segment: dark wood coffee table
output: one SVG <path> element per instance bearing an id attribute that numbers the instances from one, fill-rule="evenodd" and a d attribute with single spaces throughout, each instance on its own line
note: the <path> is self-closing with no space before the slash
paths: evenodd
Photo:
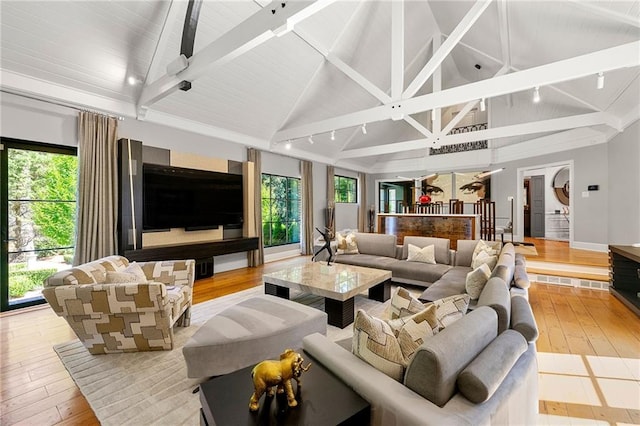
<path id="1" fill-rule="evenodd" d="M 309 361 L 313 364 L 308 372 L 303 374 L 301 387 L 297 389 L 294 382 L 298 406 L 289 408 L 284 394 L 270 398 L 265 395 L 261 397 L 259 410 L 254 412 L 249 411 L 249 400 L 253 390 L 251 375 L 252 366 L 242 369 L 230 374 L 216 377 L 200 385 L 201 417 L 201 424 L 221 426 L 230 425 L 236 426 L 253 425 L 365 425 L 370 423 L 370 405 L 306 352 L 302 352 L 306 365 Z"/>

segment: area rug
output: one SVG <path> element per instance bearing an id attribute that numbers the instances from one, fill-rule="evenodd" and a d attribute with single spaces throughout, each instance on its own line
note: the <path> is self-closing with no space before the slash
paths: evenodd
<path id="1" fill-rule="evenodd" d="M 182 347 L 204 322 L 220 311 L 245 299 L 264 292 L 262 286 L 194 305 L 191 326 L 186 328 L 176 327 L 174 331 L 175 348 L 171 351 L 126 353 L 122 354 L 91 355 L 77 339 L 53 347 L 85 397 L 102 425 L 199 425 L 199 394 L 191 393 L 202 380 L 187 378 L 185 362 L 182 353 Z M 380 303 L 359 295 L 355 300 L 356 309 L 362 309 L 376 316 L 384 316 L 388 303 Z M 328 325 L 327 336 L 335 342 L 352 336 L 352 326 L 342 329 Z M 323 297 L 296 294 L 292 291 L 291 298 L 300 303 L 323 308 Z"/>

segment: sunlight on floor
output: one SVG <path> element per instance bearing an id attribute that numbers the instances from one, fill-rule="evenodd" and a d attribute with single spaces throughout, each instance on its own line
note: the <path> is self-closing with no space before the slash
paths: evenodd
<path id="1" fill-rule="evenodd" d="M 600 407 L 627 410 L 640 411 L 640 359 L 634 359 L 550 353 L 540 352 L 538 356 L 539 372 L 539 400 L 548 402 L 578 405 L 584 407 Z M 609 425 L 614 424 L 622 426 L 627 423 L 591 420 L 576 417 L 545 414 L 540 414 L 540 424 L 551 425 Z"/>

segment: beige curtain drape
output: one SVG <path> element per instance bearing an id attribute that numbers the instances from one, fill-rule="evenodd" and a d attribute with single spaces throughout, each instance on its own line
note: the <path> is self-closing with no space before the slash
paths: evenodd
<path id="1" fill-rule="evenodd" d="M 330 229 L 331 235 L 335 235 L 336 230 L 335 227 L 335 170 L 334 166 L 327 165 L 326 171 L 327 175 L 327 208 L 325 213 L 326 219 L 326 227 Z"/>
<path id="2" fill-rule="evenodd" d="M 247 160 L 254 163 L 254 195 L 253 199 L 254 209 L 254 225 L 255 223 L 254 233 L 259 239 L 258 250 L 248 251 L 248 266 L 253 267 L 264 264 L 264 253 L 262 227 L 261 204 L 261 152 L 253 148 L 248 148 L 247 153 Z"/>
<path id="3" fill-rule="evenodd" d="M 366 183 L 367 177 L 366 173 L 358 172 L 358 178 L 360 189 L 360 200 L 358 212 L 358 228 L 359 232 L 369 232 L 368 223 L 368 215 L 367 192 L 367 187 Z"/>
<path id="4" fill-rule="evenodd" d="M 77 225 L 75 255 L 73 260 L 74 266 L 117 253 L 117 187 L 118 183 L 117 168 L 117 119 L 102 115 L 83 111 L 79 113 L 78 124 L 78 166 L 79 170 L 78 191 Z"/>
<path id="5" fill-rule="evenodd" d="M 313 215 L 313 183 L 312 162 L 304 160 L 301 163 L 301 178 L 302 192 L 301 196 L 302 200 L 302 221 L 303 231 L 301 251 L 303 255 L 309 255 L 313 254 L 313 236 L 314 232 Z"/>

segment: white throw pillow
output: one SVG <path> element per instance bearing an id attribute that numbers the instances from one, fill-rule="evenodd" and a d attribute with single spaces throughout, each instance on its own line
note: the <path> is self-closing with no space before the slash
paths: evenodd
<path id="1" fill-rule="evenodd" d="M 351 233 L 346 235 L 336 232 L 337 254 L 357 254 L 359 253 L 357 245 L 356 240 L 355 234 Z"/>
<path id="2" fill-rule="evenodd" d="M 497 263 L 498 258 L 494 255 L 490 255 L 485 251 L 481 251 L 472 262 L 471 266 L 474 270 L 482 264 L 486 264 L 492 271 Z"/>
<path id="3" fill-rule="evenodd" d="M 138 279 L 136 275 L 132 273 L 122 272 L 118 272 L 108 271 L 106 273 L 105 284 L 109 284 L 138 283 Z"/>
<path id="4" fill-rule="evenodd" d="M 145 274 L 143 270 L 139 264 L 135 262 L 131 262 L 128 267 L 121 271 L 120 272 L 130 273 L 135 275 L 138 283 L 147 283 L 148 281 Z"/>
<path id="5" fill-rule="evenodd" d="M 472 300 L 478 299 L 491 274 L 491 271 L 489 267 L 485 262 L 478 267 L 472 271 L 467 274 L 465 287 L 467 292 Z"/>
<path id="6" fill-rule="evenodd" d="M 430 264 L 436 264 L 435 257 L 435 249 L 434 245 L 431 245 L 420 248 L 412 244 L 408 244 L 408 254 L 407 261 L 418 262 Z"/>
<path id="7" fill-rule="evenodd" d="M 497 251 L 490 243 L 486 242 L 483 240 L 479 240 L 474 249 L 474 251 L 472 255 L 472 263 L 474 262 L 477 257 L 479 253 L 484 252 L 490 256 L 496 255 L 497 257 L 498 253 L 498 249 Z"/>

